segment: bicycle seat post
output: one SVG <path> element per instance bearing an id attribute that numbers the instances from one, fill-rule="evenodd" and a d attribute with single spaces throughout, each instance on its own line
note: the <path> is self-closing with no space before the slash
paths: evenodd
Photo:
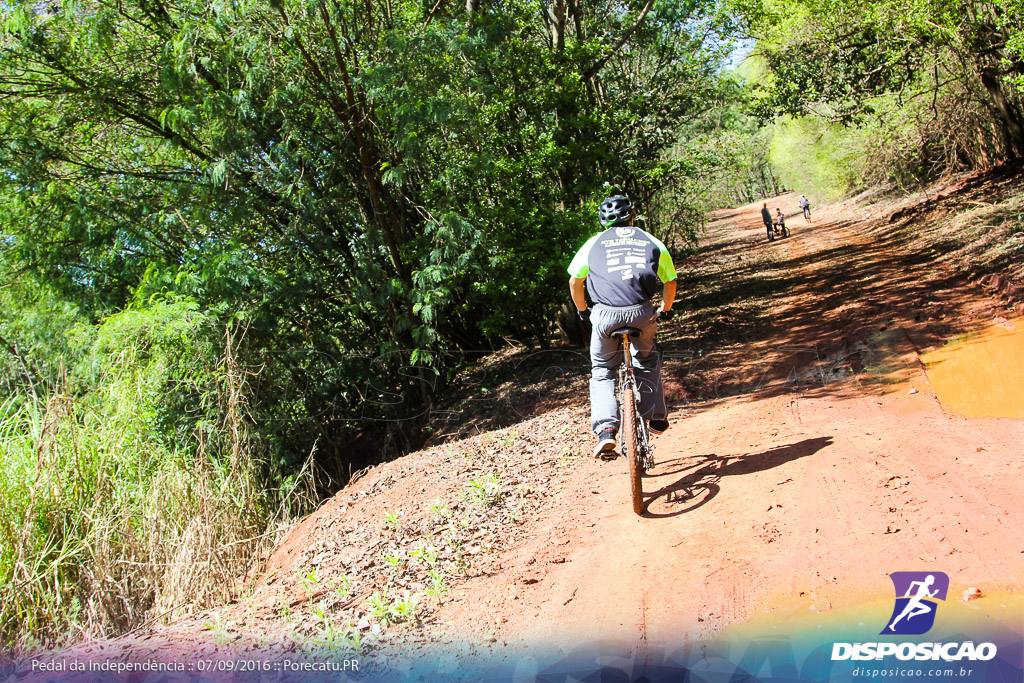
<path id="1" fill-rule="evenodd" d="M 626 367 L 630 367 L 632 363 L 630 351 L 629 337 L 634 336 L 640 336 L 641 330 L 631 327 L 624 327 L 615 330 L 610 333 L 611 336 L 620 338 L 620 342 L 622 346 L 624 355 L 624 363 Z"/>

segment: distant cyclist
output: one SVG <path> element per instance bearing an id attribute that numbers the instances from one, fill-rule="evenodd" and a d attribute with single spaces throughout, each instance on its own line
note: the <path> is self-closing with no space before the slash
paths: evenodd
<path id="1" fill-rule="evenodd" d="M 799 205 L 803 213 L 804 218 L 807 222 L 811 222 L 810 205 L 809 201 L 805 195 L 801 195 L 799 201 Z"/>
<path id="2" fill-rule="evenodd" d="M 773 219 L 770 211 L 767 207 L 767 203 L 765 202 L 762 207 L 761 212 L 762 219 L 767 231 L 769 239 L 771 239 L 773 235 Z"/>
<path id="3" fill-rule="evenodd" d="M 609 333 L 627 326 L 640 329 L 640 336 L 630 338 L 640 391 L 641 412 L 649 421 L 650 432 L 658 435 L 668 429 L 667 410 L 661 378 L 660 356 L 655 347 L 656 322 L 670 319 L 676 291 L 676 273 L 669 251 L 660 240 L 643 230 L 633 226 L 634 208 L 627 196 L 618 195 L 604 199 L 599 208 L 599 219 L 605 230 L 593 236 L 578 250 L 568 267 L 570 292 L 581 318 L 592 323 L 590 352 L 592 368 L 590 387 L 592 429 L 599 438 L 594 452 L 595 458 L 615 449 L 619 418 L 615 389 L 616 368 L 622 363 L 622 353 L 618 341 Z M 651 302 L 661 284 L 664 288 L 661 309 L 656 313 Z M 594 308 L 588 308 L 585 292 L 589 292 Z"/>

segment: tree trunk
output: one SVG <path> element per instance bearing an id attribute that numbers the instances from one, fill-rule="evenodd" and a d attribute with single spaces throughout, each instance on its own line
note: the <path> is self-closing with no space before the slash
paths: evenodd
<path id="1" fill-rule="evenodd" d="M 553 49 L 559 52 L 564 51 L 565 41 L 566 15 L 566 7 L 565 0 L 553 0 L 550 7 L 552 16 L 552 39 Z"/>
<path id="2" fill-rule="evenodd" d="M 1003 91 L 999 77 L 989 69 L 982 69 L 980 79 L 991 99 L 999 118 L 1000 130 L 1007 149 L 1007 156 L 1017 159 L 1024 156 L 1024 127 L 1019 110 Z"/>
<path id="3" fill-rule="evenodd" d="M 772 186 L 775 197 L 780 194 L 778 184 L 776 178 L 772 172 L 770 165 L 767 165 L 768 176 Z"/>

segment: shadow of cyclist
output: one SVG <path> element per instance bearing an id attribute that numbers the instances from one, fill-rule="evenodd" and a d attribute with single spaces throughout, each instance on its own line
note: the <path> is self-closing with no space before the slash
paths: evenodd
<path id="1" fill-rule="evenodd" d="M 786 445 L 774 447 L 759 453 L 734 456 L 720 456 L 713 454 L 705 454 L 691 458 L 668 461 L 647 477 L 648 482 L 684 474 L 650 494 L 646 494 L 644 517 L 659 518 L 673 517 L 690 512 L 704 505 L 719 493 L 721 480 L 728 476 L 743 475 L 770 469 L 794 460 L 812 455 L 834 443 L 831 436 L 817 437 Z M 661 503 L 660 507 L 671 508 L 671 511 L 652 513 L 649 507 L 656 501 Z M 665 467 L 669 468 L 668 472 L 657 471 Z"/>

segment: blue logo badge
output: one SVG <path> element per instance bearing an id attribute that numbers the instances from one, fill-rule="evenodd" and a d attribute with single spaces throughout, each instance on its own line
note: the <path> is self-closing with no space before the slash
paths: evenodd
<path id="1" fill-rule="evenodd" d="M 881 631 L 881 635 L 920 635 L 930 630 L 934 624 L 938 601 L 946 601 L 949 585 L 949 578 L 944 572 L 894 572 L 889 575 L 894 585 L 896 598 L 893 612 L 886 627 Z"/>

